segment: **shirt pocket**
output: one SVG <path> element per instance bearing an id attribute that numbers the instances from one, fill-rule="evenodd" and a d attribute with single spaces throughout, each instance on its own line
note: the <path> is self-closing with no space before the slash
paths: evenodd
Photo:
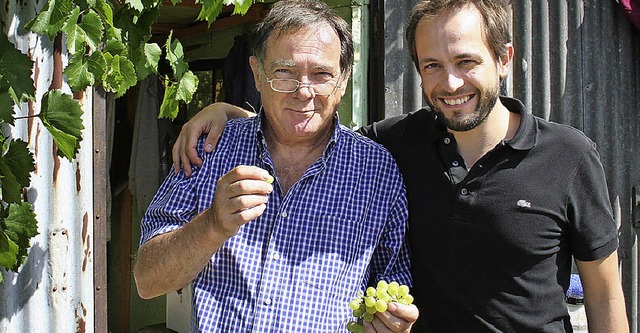
<path id="1" fill-rule="evenodd" d="M 332 216 L 319 216 L 313 223 L 311 238 L 308 237 L 303 256 L 297 268 L 298 281 L 302 284 L 327 294 L 326 296 L 333 298 L 346 299 L 352 296 L 359 287 L 368 264 L 370 256 L 362 247 L 363 224 L 358 221 Z"/>

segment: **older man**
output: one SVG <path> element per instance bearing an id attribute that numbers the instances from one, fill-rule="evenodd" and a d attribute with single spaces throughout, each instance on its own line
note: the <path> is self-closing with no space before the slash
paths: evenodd
<path id="1" fill-rule="evenodd" d="M 183 287 L 193 280 L 194 298 L 192 332 L 344 332 L 350 316 L 348 301 L 367 285 L 383 279 L 410 285 L 408 253 L 404 241 L 408 212 L 404 185 L 392 156 L 381 146 L 338 125 L 337 106 L 344 94 L 353 58 L 353 47 L 348 25 L 321 1 L 294 0 L 277 2 L 254 33 L 254 55 L 250 60 L 257 88 L 260 92 L 263 108 L 256 118 L 229 121 L 219 141 L 217 152 L 206 157 L 201 167 L 188 179 L 182 173 L 169 176 L 157 193 L 142 222 L 142 244 L 134 270 L 138 291 L 142 298 L 151 298 Z M 393 327 L 407 332 L 417 316 L 417 307 L 407 307 L 413 318 Z"/>

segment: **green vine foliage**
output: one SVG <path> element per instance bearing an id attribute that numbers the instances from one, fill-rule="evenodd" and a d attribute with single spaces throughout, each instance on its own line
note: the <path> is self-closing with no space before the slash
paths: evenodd
<path id="1" fill-rule="evenodd" d="M 40 12 L 24 26 L 34 33 L 52 40 L 61 33 L 66 43 L 69 61 L 63 72 L 67 82 L 73 92 L 80 92 L 91 86 L 99 86 L 121 98 L 133 85 L 151 75 L 155 75 L 165 84 L 165 93 L 159 116 L 173 119 L 177 116 L 180 100 L 189 104 L 198 84 L 198 79 L 188 68 L 181 43 L 170 34 L 163 46 L 151 42 L 151 26 L 158 20 L 160 6 L 178 4 L 182 0 L 170 0 L 170 3 L 159 0 L 49 0 Z M 30 175 L 35 169 L 34 158 L 25 141 L 5 136 L 5 131 L 0 131 L 0 267 L 16 272 L 26 258 L 31 238 L 37 235 L 37 221 L 32 205 L 22 197 L 23 189 L 30 186 Z M 0 34 L 0 127 L 12 126 L 26 117 L 16 117 L 14 110 L 23 102 L 35 100 L 35 86 L 32 78 L 33 62 L 29 57 L 17 50 L 4 34 Z M 57 88 L 45 93 L 40 102 L 41 109 L 37 116 L 52 136 L 59 156 L 72 160 L 77 154 L 84 127 L 81 120 L 82 110 L 78 102 Z M 212 23 L 221 12 L 224 6 L 234 5 L 233 14 L 246 14 L 254 0 L 195 0 L 202 7 L 198 19 Z M 159 61 L 168 61 L 172 72 L 165 74 L 158 73 Z M 5 278 L 0 273 L 0 283 Z"/>

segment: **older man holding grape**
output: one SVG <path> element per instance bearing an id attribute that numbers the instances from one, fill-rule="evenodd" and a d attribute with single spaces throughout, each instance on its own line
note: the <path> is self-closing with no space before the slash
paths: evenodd
<path id="1" fill-rule="evenodd" d="M 250 62 L 263 107 L 256 118 L 230 121 L 218 143 L 218 152 L 209 155 L 189 179 L 182 173 L 169 176 L 157 193 L 143 219 L 141 246 L 134 271 L 138 292 L 142 298 L 152 298 L 181 288 L 193 281 L 192 332 L 345 332 L 352 317 L 348 302 L 367 286 L 382 280 L 411 285 L 408 251 L 404 241 L 408 214 L 406 193 L 401 176 L 393 158 L 383 147 L 341 126 L 337 118 L 337 106 L 345 92 L 353 58 L 353 45 L 347 23 L 321 2 L 314 0 L 297 0 L 277 2 L 254 33 L 254 55 Z M 416 306 L 405 306 L 409 319 L 393 322 L 389 331 L 408 332 L 418 313 Z M 202 154 L 204 140 L 200 140 L 199 150 Z"/>

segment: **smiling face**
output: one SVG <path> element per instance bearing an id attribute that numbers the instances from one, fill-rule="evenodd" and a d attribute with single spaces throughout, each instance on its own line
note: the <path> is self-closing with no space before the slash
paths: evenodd
<path id="1" fill-rule="evenodd" d="M 266 130 L 279 141 L 292 143 L 315 140 L 323 137 L 334 128 L 333 119 L 341 99 L 345 92 L 347 78 L 341 78 L 340 57 L 340 41 L 335 31 L 327 23 L 311 28 L 306 28 L 295 31 L 289 31 L 268 38 L 263 66 L 256 57 L 251 57 L 250 62 L 253 71 L 257 89 L 260 93 L 267 124 Z M 292 93 L 274 92 L 266 79 L 295 79 L 304 83 L 332 81 L 340 86 L 330 95 L 326 96 L 315 95 L 310 88 L 305 86 Z"/>
<path id="2" fill-rule="evenodd" d="M 508 55 L 501 59 L 494 58 L 483 37 L 483 18 L 474 5 L 468 5 L 457 11 L 451 11 L 432 19 L 423 16 L 416 28 L 416 50 L 424 97 L 431 108 L 438 113 L 450 130 L 457 131 L 468 131 L 480 125 L 492 111 L 499 96 L 500 80 L 507 76 L 513 50 L 510 44 Z"/>

